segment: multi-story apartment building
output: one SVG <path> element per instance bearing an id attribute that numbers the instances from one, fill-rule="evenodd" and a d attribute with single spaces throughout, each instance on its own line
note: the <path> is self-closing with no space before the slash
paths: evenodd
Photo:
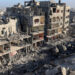
<path id="1" fill-rule="evenodd" d="M 8 55 L 10 57 L 14 57 L 12 56 L 17 55 L 15 54 L 19 52 L 17 51 L 24 49 L 25 52 L 29 52 L 27 51 L 31 49 L 31 44 L 29 40 L 31 39 L 31 35 L 30 37 L 27 33 L 18 32 L 18 27 L 19 29 L 18 25 L 19 25 L 18 19 L 14 18 L 9 18 L 11 17 L 5 16 L 3 15 L 1 19 L 0 20 L 0 57 L 3 57 Z"/>
<path id="2" fill-rule="evenodd" d="M 27 24 L 28 33 L 30 36 L 31 34 L 31 37 L 32 47 L 36 49 L 37 48 L 39 47 L 37 46 L 41 46 L 43 44 L 44 40 L 44 30 L 45 20 L 44 11 L 43 13 L 41 8 L 39 8 L 39 2 L 34 2 L 32 1 L 26 6 L 26 3 L 25 6 L 27 7 L 24 8 L 23 13 L 24 14 L 21 14 L 23 18 L 24 16 L 25 22 L 24 20 L 25 24 L 24 26 L 23 24 L 23 30 L 27 30 L 25 28 Z"/>
<path id="3" fill-rule="evenodd" d="M 4 23 L 6 22 L 2 20 L 0 20 L 0 37 L 8 37 L 10 35 L 16 34 L 17 32 L 16 27 L 17 29 L 17 25 L 16 22 L 17 24 L 17 19 L 10 19 L 10 17 L 8 23 Z"/>
<path id="4" fill-rule="evenodd" d="M 64 15 L 64 21 L 65 19 L 64 24 L 64 29 L 63 30 L 65 34 L 67 34 L 69 25 L 70 23 L 70 7 L 65 4 L 64 12 L 65 10 Z"/>
<path id="5" fill-rule="evenodd" d="M 66 4 L 64 3 L 60 3 L 60 0 L 59 3 L 51 3 L 48 1 L 44 1 L 46 2 L 40 2 L 40 6 L 46 14 L 45 17 L 46 17 L 46 21 L 45 24 L 46 22 L 45 29 L 45 33 L 46 31 L 45 37 L 46 35 L 46 40 L 53 40 L 62 36 L 62 34 L 67 33 L 67 29 L 69 25 L 69 19 L 70 11 L 70 7 L 66 6 Z"/>
<path id="6" fill-rule="evenodd" d="M 16 15 L 19 19 L 20 23 L 20 27 L 21 31 L 22 31 L 26 34 L 31 36 L 31 41 L 33 44 L 34 47 L 37 43 L 37 45 L 39 44 L 40 46 L 39 42 L 44 41 L 44 38 L 47 42 L 49 40 L 53 40 L 59 38 L 59 37 L 63 37 L 63 34 L 66 34 L 68 29 L 69 23 L 70 7 L 68 7 L 65 3 L 61 3 L 61 1 L 59 0 L 59 3 L 55 3 L 54 1 L 45 1 L 37 2 L 34 0 L 29 1 L 31 2 L 27 1 L 24 3 L 24 6 L 20 5 L 21 4 L 16 5 L 11 8 L 8 8 L 7 10 L 10 16 L 11 15 L 13 14 L 14 17 Z"/>
<path id="7" fill-rule="evenodd" d="M 75 9 L 71 9 L 70 12 L 70 23 L 75 23 Z"/>
<path id="8" fill-rule="evenodd" d="M 31 38 L 29 37 L 30 38 L 26 38 L 26 42 L 29 42 L 29 44 L 32 44 L 33 49 L 34 47 L 36 48 L 37 46 L 41 46 L 43 44 L 44 40 L 44 39 L 49 41 L 52 40 L 56 39 L 62 36 L 62 34 L 67 33 L 67 29 L 69 25 L 69 18 L 70 12 L 69 14 L 70 10 L 70 7 L 66 6 L 66 4 L 65 3 L 61 3 L 60 0 L 59 1 L 59 3 L 49 2 L 51 1 L 45 1 L 37 2 L 34 0 L 33 0 L 29 2 L 28 1 L 24 3 L 24 6 L 23 6 L 19 4 L 7 9 L 7 12 L 9 16 L 11 16 L 12 19 L 14 15 L 15 16 L 18 17 L 19 21 L 19 24 L 16 28 L 15 26 L 17 25 L 12 26 L 13 25 L 7 24 L 7 28 L 6 31 L 7 30 L 11 30 L 9 29 L 12 27 L 11 31 L 12 29 L 13 33 L 15 33 L 17 28 L 18 31 L 19 28 L 20 30 L 19 32 L 17 31 L 19 33 L 21 32 L 25 32 L 23 33 L 27 36 L 31 36 Z M 15 22 L 16 24 L 16 19 L 13 23 Z M 8 31 L 7 31 L 8 33 L 10 32 Z M 9 27 L 10 25 L 10 28 L 8 28 Z M 3 30 L 5 31 L 5 29 Z"/>
<path id="9" fill-rule="evenodd" d="M 63 12 L 61 11 L 64 11 L 64 6 L 57 4 L 52 4 L 50 8 L 50 12 L 51 10 L 49 17 L 50 21 L 50 25 L 48 26 L 47 33 L 48 34 L 47 37 L 49 39 L 53 39 L 53 40 L 58 38 L 58 36 L 59 38 L 62 33 L 63 29 L 62 26 L 63 28 Z"/>
<path id="10" fill-rule="evenodd" d="M 16 15 L 19 19 L 20 23 L 20 27 L 21 31 L 31 36 L 31 39 L 30 41 L 32 44 L 33 49 L 34 47 L 37 48 L 37 46 L 41 46 L 43 44 L 44 40 L 44 33 L 45 19 L 45 15 L 43 11 L 42 12 L 42 8 L 38 7 L 40 6 L 40 2 L 36 2 L 35 0 L 31 0 L 33 1 L 28 2 L 30 1 L 26 1 L 24 4 L 24 6 L 22 6 L 19 4 L 11 8 L 8 8 L 7 11 L 10 16 L 13 14 L 14 17 Z"/>
<path id="11" fill-rule="evenodd" d="M 44 42 L 48 42 L 52 44 L 51 40 L 52 41 L 53 41 L 53 39 L 55 44 L 55 39 L 57 39 L 64 36 L 63 35 L 67 34 L 67 30 L 69 25 L 69 23 L 70 7 L 66 6 L 66 4 L 65 3 L 61 3 L 60 0 L 59 1 L 59 3 L 49 2 L 51 1 L 45 1 L 37 2 L 34 0 L 30 0 L 32 1 L 28 1 L 24 3 L 24 6 L 23 6 L 19 4 L 7 9 L 8 10 L 4 13 L 5 17 L 3 15 L 0 19 L 0 52 L 1 50 L 0 55 L 0 57 L 6 55 L 11 55 L 8 57 L 16 55 L 17 52 L 18 54 L 18 50 L 22 50 L 23 54 L 25 54 L 25 52 L 32 50 L 34 48 L 36 50 L 44 44 Z"/>

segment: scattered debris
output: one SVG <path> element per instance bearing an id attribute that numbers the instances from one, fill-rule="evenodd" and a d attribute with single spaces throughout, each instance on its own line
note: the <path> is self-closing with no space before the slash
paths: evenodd
<path id="1" fill-rule="evenodd" d="M 67 75 L 67 72 L 65 67 L 61 67 L 61 69 L 62 75 Z"/>
<path id="2" fill-rule="evenodd" d="M 72 23 L 70 29 L 69 27 L 69 15 L 66 15 L 66 13 L 69 14 L 70 12 L 70 7 L 66 6 L 66 4 L 65 3 L 61 3 L 61 1 L 59 0 L 59 3 L 56 3 L 52 1 L 45 1 L 37 2 L 34 0 L 30 0 L 32 1 L 26 1 L 24 4 L 24 6 L 19 4 L 9 8 L 8 7 L 6 11 L 3 16 L 2 14 L 0 17 L 0 54 L 0 73 L 4 75 L 65 75 L 69 74 L 68 70 L 69 72 L 70 70 L 70 75 L 75 74 L 74 70 L 73 72 L 75 61 L 75 59 L 67 59 L 67 57 L 71 55 L 74 56 L 71 54 L 75 53 L 75 41 L 74 37 L 75 29 L 73 28 L 74 26 Z M 59 14 L 55 16 L 55 12 Z M 60 18 L 60 14 L 64 16 Z M 68 20 L 66 23 L 66 18 L 68 18 Z M 67 65 L 70 68 L 68 69 L 67 70 Z M 63 12 L 61 13 L 59 13 L 59 11 Z M 71 33 L 68 33 L 68 29 L 69 31 Z M 50 17 L 54 16 L 53 18 Z M 60 9 L 61 9 L 63 10 L 61 11 Z M 51 24 L 54 23 L 56 24 Z M 65 24 L 64 23 L 65 21 Z"/>

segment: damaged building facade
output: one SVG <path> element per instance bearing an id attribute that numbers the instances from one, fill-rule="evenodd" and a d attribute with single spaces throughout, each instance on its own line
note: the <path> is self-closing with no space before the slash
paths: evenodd
<path id="1" fill-rule="evenodd" d="M 0 46 L 0 52 L 1 50 L 0 55 L 1 59 L 5 57 L 7 54 L 9 57 L 11 61 L 11 57 L 17 54 L 19 50 L 21 50 L 26 53 L 30 51 L 31 50 L 37 50 L 43 46 L 47 42 L 51 43 L 52 42 L 49 40 L 54 40 L 60 38 L 62 36 L 67 34 L 69 23 L 70 7 L 66 6 L 66 4 L 59 1 L 59 3 L 49 2 L 51 1 L 45 1 L 37 2 L 34 0 L 30 0 L 32 1 L 26 1 L 24 4 L 24 6 L 19 4 L 17 5 L 12 6 L 14 7 L 8 8 L 7 9 L 5 13 L 5 16 L 2 16 L 0 20 L 0 43 L 1 41 Z M 2 50 L 6 50 L 4 51 L 2 53 Z"/>
<path id="2" fill-rule="evenodd" d="M 70 8 L 68 5 L 67 7 L 65 3 L 60 3 L 60 0 L 59 3 L 52 3 L 52 4 L 49 2 L 44 1 L 46 2 L 41 2 L 40 5 L 45 13 L 46 13 L 46 26 L 45 27 L 47 40 L 52 40 L 56 39 L 60 37 L 63 37 L 62 34 L 67 34 L 67 30 L 69 26 L 69 20 L 70 12 Z"/>
<path id="3" fill-rule="evenodd" d="M 75 10 L 73 9 L 71 9 L 70 12 L 70 24 L 75 22 L 75 19 L 74 21 L 75 17 Z"/>
<path id="4" fill-rule="evenodd" d="M 70 30 L 69 34 L 73 37 L 75 36 L 75 10 L 73 9 L 71 9 L 70 12 Z"/>

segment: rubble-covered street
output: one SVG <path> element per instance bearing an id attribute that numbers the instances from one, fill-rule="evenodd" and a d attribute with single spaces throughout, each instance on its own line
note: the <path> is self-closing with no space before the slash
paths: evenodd
<path id="1" fill-rule="evenodd" d="M 46 47 L 43 47 L 42 50 L 37 50 L 30 52 L 25 56 L 22 56 L 22 53 L 20 56 L 19 61 L 18 59 L 15 63 L 14 61 L 11 67 L 9 63 L 9 66 L 6 66 L 6 69 L 5 67 L 0 75 L 75 75 L 75 54 L 74 53 L 69 55 L 63 55 L 65 54 L 57 56 L 52 56 L 50 52 L 50 50 L 46 50 Z"/>
<path id="2" fill-rule="evenodd" d="M 28 1 L 25 1 L 23 5 L 19 3 L 10 7 L 8 7 L 4 10 L 0 10 L 0 75 L 75 75 L 75 11 L 72 11 L 70 7 L 64 2 L 60 0 L 57 2 L 53 0 L 47 1 L 41 1 L 32 0 Z"/>

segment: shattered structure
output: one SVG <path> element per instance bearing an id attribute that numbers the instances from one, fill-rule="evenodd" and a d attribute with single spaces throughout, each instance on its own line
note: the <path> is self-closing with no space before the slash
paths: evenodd
<path id="1" fill-rule="evenodd" d="M 12 6 L 14 7 L 8 8 L 7 9 L 4 15 L 0 17 L 0 54 L 1 60 L 3 58 L 7 59 L 8 58 L 4 56 L 8 56 L 11 61 L 12 59 L 10 58 L 17 54 L 19 50 L 21 50 L 23 51 L 23 48 L 25 53 L 30 52 L 28 51 L 35 49 L 33 50 L 37 50 L 41 47 L 47 42 L 51 43 L 51 41 L 59 38 L 62 37 L 67 34 L 69 23 L 70 7 L 66 6 L 66 4 L 59 1 L 59 3 L 49 2 L 51 1 L 45 1 L 37 2 L 34 0 L 30 0 L 32 1 L 26 1 L 24 4 L 24 6 L 19 4 L 17 5 Z M 3 60 L 0 61 L 1 62 Z"/>
<path id="2" fill-rule="evenodd" d="M 75 10 L 73 9 L 71 9 L 70 12 L 70 23 L 74 23 L 75 22 L 74 18 L 75 20 Z"/>
<path id="3" fill-rule="evenodd" d="M 70 25 L 69 30 L 70 30 L 69 34 L 74 37 L 75 35 L 75 10 L 73 9 L 71 9 L 70 12 Z"/>
<path id="4" fill-rule="evenodd" d="M 46 14 L 46 27 L 45 25 L 46 29 L 45 27 L 47 33 L 46 36 L 48 40 L 53 40 L 59 38 L 61 36 L 62 36 L 63 33 L 65 33 L 66 35 L 69 24 L 70 8 L 71 7 L 66 6 L 66 4 L 64 3 L 60 3 L 60 0 L 59 3 L 55 3 L 45 2 L 47 1 L 39 3 L 41 4 L 41 6 Z"/>

